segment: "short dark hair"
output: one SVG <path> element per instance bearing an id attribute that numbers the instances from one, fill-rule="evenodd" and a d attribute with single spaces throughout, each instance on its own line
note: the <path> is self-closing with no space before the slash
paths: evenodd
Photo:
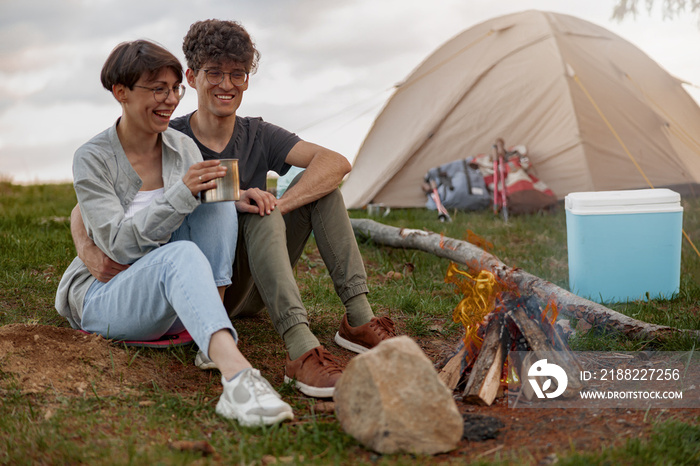
<path id="1" fill-rule="evenodd" d="M 184 38 L 183 45 L 183 50 L 188 67 L 196 72 L 206 63 L 210 61 L 220 62 L 225 61 L 230 61 L 244 65 L 246 73 L 255 73 L 261 55 L 256 48 L 249 34 L 239 22 L 211 19 L 193 23 Z"/>
<path id="2" fill-rule="evenodd" d="M 182 65 L 174 55 L 163 47 L 146 39 L 120 43 L 113 49 L 103 66 L 101 73 L 101 83 L 107 90 L 112 91 L 113 85 L 120 84 L 132 89 L 136 82 L 145 74 L 148 80 L 155 78 L 165 67 L 171 69 L 182 83 L 183 71 Z"/>

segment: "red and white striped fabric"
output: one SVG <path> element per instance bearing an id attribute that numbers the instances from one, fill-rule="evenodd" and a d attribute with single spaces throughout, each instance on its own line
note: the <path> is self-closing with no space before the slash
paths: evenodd
<path id="1" fill-rule="evenodd" d="M 524 146 L 515 146 L 507 151 L 505 156 L 506 188 L 507 201 L 509 211 L 515 214 L 522 213 L 530 213 L 553 207 L 557 202 L 556 197 L 550 188 L 533 174 L 533 167 L 527 155 Z M 477 165 L 483 176 L 489 190 L 494 193 L 494 160 L 492 154 L 479 154 L 473 158 L 473 163 Z"/>

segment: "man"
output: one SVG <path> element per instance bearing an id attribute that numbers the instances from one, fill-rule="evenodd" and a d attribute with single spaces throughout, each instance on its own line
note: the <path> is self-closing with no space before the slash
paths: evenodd
<path id="1" fill-rule="evenodd" d="M 285 381 L 293 380 L 304 394 L 315 397 L 331 397 L 342 369 L 309 329 L 307 316 L 292 269 L 302 253 L 309 236 L 313 231 L 320 252 L 346 311 L 334 341 L 341 346 L 355 352 L 362 352 L 395 335 L 392 319 L 375 317 L 367 299 L 366 273 L 338 185 L 351 168 L 347 159 L 338 153 L 302 140 L 298 136 L 259 118 L 239 117 L 236 112 L 250 83 L 250 74 L 256 71 L 259 54 L 246 30 L 237 22 L 214 20 L 193 23 L 184 39 L 183 48 L 188 68 L 186 75 L 188 84 L 198 92 L 198 109 L 193 113 L 173 120 L 170 125 L 193 138 L 202 152 L 204 159 L 238 158 L 241 197 L 237 204 L 239 215 L 239 239 L 234 266 L 233 283 L 225 292 L 224 303 L 231 317 L 256 314 L 266 307 L 275 328 L 283 338 L 287 351 Z M 79 255 L 97 279 L 109 279 L 124 266 L 106 261 L 76 225 L 72 229 Z M 265 189 L 268 170 L 284 175 L 292 165 L 305 169 L 278 200 Z M 196 362 L 202 369 L 213 366 L 199 353 Z"/>

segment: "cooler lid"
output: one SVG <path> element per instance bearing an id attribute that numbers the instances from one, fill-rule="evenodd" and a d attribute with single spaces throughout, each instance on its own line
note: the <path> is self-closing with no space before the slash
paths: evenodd
<path id="1" fill-rule="evenodd" d="M 618 209 L 625 212 L 635 211 L 639 212 L 648 211 L 656 212 L 661 211 L 678 211 L 683 209 L 680 205 L 680 194 L 665 188 L 656 189 L 625 190 L 613 191 L 585 192 L 569 193 L 565 198 L 566 209 L 573 212 L 586 213 L 592 213 L 599 211 L 613 212 Z"/>

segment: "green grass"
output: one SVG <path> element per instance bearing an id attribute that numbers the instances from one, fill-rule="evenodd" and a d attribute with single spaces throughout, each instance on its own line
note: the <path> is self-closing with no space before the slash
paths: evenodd
<path id="1" fill-rule="evenodd" d="M 651 436 L 646 442 L 637 438 L 629 440 L 622 447 L 590 453 L 575 452 L 559 463 L 565 466 L 616 465 L 695 465 L 700 464 L 700 426 L 671 421 L 654 425 Z"/>
<path id="2" fill-rule="evenodd" d="M 0 464 L 160 464 L 218 463 L 217 458 L 202 458 L 198 453 L 173 451 L 167 446 L 174 440 L 208 440 L 225 464 L 259 464 L 267 454 L 299 464 L 416 464 L 424 461 L 406 454 L 379 457 L 363 450 L 355 440 L 343 433 L 333 415 L 309 415 L 309 400 L 296 395 L 294 389 L 283 384 L 277 387 L 300 415 L 299 421 L 267 429 L 246 429 L 215 415 L 211 384 L 190 395 L 175 394 L 154 385 L 139 395 L 63 397 L 49 393 L 21 394 L 18 382 L 3 370 L 0 358 Z M 71 185 L 17 186 L 0 181 L 0 324 L 29 323 L 69 327 L 54 309 L 54 295 L 62 273 L 75 255 L 68 219 L 76 200 Z M 378 314 L 393 316 L 411 337 L 457 337 L 461 330 L 449 317 L 460 298 L 444 280 L 448 262 L 423 252 L 377 246 L 368 240 L 358 241 L 368 270 L 371 303 Z M 490 252 L 512 267 L 518 267 L 563 287 L 568 285 L 565 215 L 562 208 L 554 214 L 513 217 L 508 223 L 488 212 L 454 214 L 452 223 L 439 223 L 436 213 L 420 209 L 396 210 L 381 221 L 390 225 L 431 230 L 458 239 L 467 239 L 468 230 L 494 245 Z M 629 440 L 624 446 L 593 452 L 569 451 L 559 460 L 564 464 L 659 464 L 685 464 L 697 454 L 698 426 L 680 423 L 648 421 L 655 427 L 650 438 Z M 684 240 L 680 292 L 670 299 L 610 304 L 617 311 L 648 322 L 700 330 L 700 260 Z M 297 274 L 303 298 L 309 309 L 314 332 L 325 341 L 331 340 L 343 311 L 311 240 L 301 261 L 310 271 Z M 688 338 L 676 338 L 663 343 L 631 340 L 623 336 L 593 331 L 573 338 L 572 347 L 579 350 L 637 350 L 641 349 L 692 350 L 698 342 Z M 283 359 L 283 350 L 269 321 L 253 319 L 239 322 L 246 335 L 243 351 L 265 344 L 271 352 Z M 169 351 L 131 350 L 130 357 L 150 359 L 164 366 L 173 363 L 192 364 L 193 349 Z M 684 229 L 700 248 L 700 199 L 684 200 Z M 482 460 L 475 464 L 511 464 L 512 457 L 495 455 L 491 460 Z M 525 450 L 517 460 L 530 464 L 533 459 Z M 351 211 L 353 217 L 366 217 L 365 211 Z"/>
<path id="3" fill-rule="evenodd" d="M 152 393 L 137 398 L 129 397 L 62 399 L 49 411 L 37 408 L 42 399 L 30 403 L 27 397 L 14 393 L 8 393 L 0 404 L 0 464 L 146 464 L 165 463 L 187 464 L 200 458 L 200 454 L 193 452 L 174 452 L 168 447 L 173 440 L 206 440 L 216 448 L 217 454 L 226 459 L 225 464 L 258 464 L 264 455 L 305 458 L 304 464 L 325 464 L 324 457 L 347 462 L 349 452 L 355 444 L 354 440 L 341 432 L 337 423 L 322 419 L 309 419 L 298 425 L 284 424 L 263 429 L 244 428 L 214 415 L 211 403 L 199 399 L 178 397 L 155 389 Z"/>
<path id="4" fill-rule="evenodd" d="M 466 241 L 470 231 L 492 246 L 487 250 L 510 267 L 518 267 L 568 290 L 568 264 L 565 211 L 561 205 L 556 213 L 511 217 L 507 223 L 489 211 L 473 213 L 455 212 L 451 223 L 440 223 L 435 212 L 422 209 L 393 209 L 388 217 L 376 220 L 398 227 L 425 229 Z M 446 261 L 421 252 L 397 250 L 388 247 L 378 246 L 367 240 L 360 243 L 366 262 L 377 265 L 376 273 L 385 274 L 390 270 L 401 271 L 404 261 L 412 261 L 421 264 L 415 270 L 411 286 L 404 286 L 398 295 L 392 286 L 371 294 L 378 303 L 393 302 L 394 307 L 406 306 L 407 315 L 418 306 L 425 315 L 444 315 L 445 309 L 451 309 L 459 300 L 452 287 L 442 284 L 446 269 Z M 609 308 L 645 322 L 685 329 L 700 329 L 700 258 L 684 238 L 682 245 L 680 291 L 669 299 L 650 299 L 618 303 L 605 303 Z M 632 351 L 644 348 L 671 351 L 692 350 L 698 346 L 698 340 L 687 336 L 674 336 L 663 342 L 636 341 L 617 334 L 609 334 L 593 331 L 585 335 L 578 334 L 571 343 L 575 350 L 625 350 Z M 684 229 L 696 246 L 700 250 L 700 198 L 682 200 L 684 211 Z M 363 211 L 351 211 L 351 216 L 359 218 L 367 217 Z M 416 287 L 425 299 L 419 300 L 412 295 Z"/>

